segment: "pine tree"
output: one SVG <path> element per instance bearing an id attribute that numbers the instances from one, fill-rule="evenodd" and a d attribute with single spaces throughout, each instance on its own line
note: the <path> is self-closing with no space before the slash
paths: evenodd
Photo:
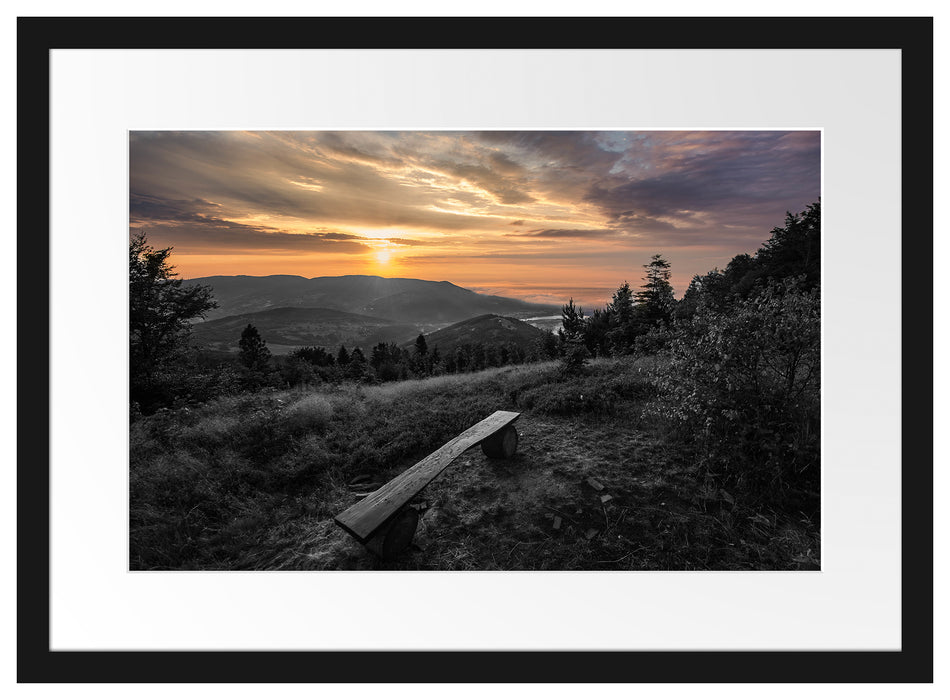
<path id="1" fill-rule="evenodd" d="M 185 357 L 192 319 L 204 316 L 208 310 L 217 307 L 211 287 L 198 285 L 185 285 L 168 261 L 172 247 L 156 250 L 148 244 L 145 232 L 141 232 L 131 238 L 129 248 L 129 384 L 131 403 L 146 413 L 163 404 L 167 403 L 182 391 L 182 387 L 170 385 L 167 378 L 171 374 L 187 374 Z"/>
<path id="2" fill-rule="evenodd" d="M 415 342 L 415 351 L 417 355 L 423 357 L 428 354 L 428 350 L 426 341 L 424 335 L 420 333 Z"/>
<path id="3" fill-rule="evenodd" d="M 670 264 L 660 254 L 656 254 L 651 257 L 651 262 L 643 266 L 647 270 L 643 278 L 645 283 L 636 295 L 637 303 L 641 318 L 647 326 L 666 325 L 670 322 L 675 305 L 675 301 L 672 287 L 669 282 L 670 274 Z"/>
<path id="4" fill-rule="evenodd" d="M 185 346 L 190 328 L 190 320 L 204 315 L 207 311 L 218 306 L 209 286 L 185 285 L 168 262 L 172 247 L 156 250 L 147 243 L 146 234 L 142 232 L 132 237 L 129 249 L 129 312 L 130 334 L 130 368 L 133 378 L 141 377 L 147 380 L 166 361 Z"/>
<path id="5" fill-rule="evenodd" d="M 563 306 L 561 311 L 563 335 L 567 339 L 575 339 L 583 336 L 585 323 L 583 308 L 574 306 L 573 298 L 570 298 L 568 305 Z"/>
<path id="6" fill-rule="evenodd" d="M 240 354 L 240 361 L 244 366 L 253 371 L 263 371 L 267 369 L 271 354 L 266 346 L 266 342 L 262 339 L 257 329 L 249 323 L 243 331 L 239 342 Z"/>
<path id="7" fill-rule="evenodd" d="M 807 288 L 810 289 L 820 284 L 821 268 L 821 210 L 820 201 L 807 206 L 806 211 L 797 214 L 786 212 L 785 227 L 776 227 L 772 229 L 770 238 L 756 254 L 755 259 L 761 277 L 779 279 L 805 275 Z"/>
<path id="8" fill-rule="evenodd" d="M 342 368 L 346 366 L 350 363 L 350 356 L 344 345 L 341 345 L 337 355 L 337 364 Z"/>
<path id="9" fill-rule="evenodd" d="M 628 282 L 624 281 L 614 294 L 611 301 L 608 305 L 608 311 L 613 317 L 614 327 L 624 327 L 630 324 L 633 318 L 634 313 L 633 294 Z"/>
<path id="10" fill-rule="evenodd" d="M 346 377 L 353 379 L 363 379 L 367 373 L 368 365 L 365 356 L 359 347 L 354 347 L 349 356 L 349 362 L 346 371 Z"/>
<path id="11" fill-rule="evenodd" d="M 629 353 L 631 349 L 638 330 L 637 326 L 638 314 L 633 300 L 634 296 L 628 282 L 624 281 L 614 294 L 611 301 L 606 308 L 606 314 L 607 330 L 605 336 L 605 343 L 610 353 L 617 355 Z"/>

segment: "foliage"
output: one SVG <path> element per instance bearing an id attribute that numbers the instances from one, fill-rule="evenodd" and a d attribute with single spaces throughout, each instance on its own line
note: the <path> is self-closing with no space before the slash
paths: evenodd
<path id="1" fill-rule="evenodd" d="M 416 339 L 415 344 L 415 351 L 418 356 L 426 356 L 428 353 L 428 349 L 424 334 L 420 333 Z"/>
<path id="2" fill-rule="evenodd" d="M 647 327 L 662 326 L 668 325 L 671 320 L 675 303 L 673 291 L 669 281 L 671 275 L 669 262 L 664 259 L 660 254 L 654 254 L 649 262 L 643 266 L 646 271 L 643 284 L 640 291 L 636 293 L 637 307 L 641 323 Z"/>
<path id="3" fill-rule="evenodd" d="M 350 360 L 350 355 L 345 346 L 341 345 L 337 355 L 337 365 L 342 368 L 349 364 Z"/>
<path id="4" fill-rule="evenodd" d="M 566 339 L 582 338 L 585 324 L 583 308 L 574 306 L 573 298 L 571 298 L 568 304 L 562 307 L 561 335 Z"/>
<path id="5" fill-rule="evenodd" d="M 634 303 L 634 295 L 628 282 L 624 281 L 622 285 L 617 289 L 605 310 L 608 321 L 605 341 L 610 353 L 616 355 L 627 354 L 631 348 L 637 331 L 637 310 Z"/>
<path id="6" fill-rule="evenodd" d="M 800 213 L 786 213 L 785 226 L 771 229 L 771 236 L 753 256 L 746 254 L 735 255 L 724 270 L 715 269 L 703 276 L 695 275 L 675 311 L 675 318 L 690 319 L 701 305 L 724 312 L 740 300 L 746 299 L 759 293 L 768 280 L 799 278 L 802 289 L 809 290 L 820 286 L 821 265 L 820 246 L 820 202 L 815 202 Z"/>
<path id="7" fill-rule="evenodd" d="M 602 309 L 597 309 L 587 317 L 573 307 L 573 300 L 562 309 L 562 342 L 575 338 L 581 339 L 589 355 L 598 357 L 627 355 L 636 352 L 654 352 L 663 344 L 656 341 L 663 336 L 656 330 L 667 327 L 673 319 L 676 303 L 670 283 L 670 264 L 658 253 L 645 266 L 644 284 L 640 291 L 634 292 L 628 282 L 624 281 L 614 293 L 610 302 Z M 651 334 L 649 341 L 638 341 L 643 334 Z"/>
<path id="8" fill-rule="evenodd" d="M 770 238 L 757 253 L 755 259 L 758 266 L 760 277 L 777 279 L 804 276 L 803 285 L 807 290 L 819 285 L 821 269 L 820 248 L 821 218 L 819 201 L 808 206 L 805 211 L 795 214 L 787 212 L 784 226 L 772 229 Z"/>
<path id="9" fill-rule="evenodd" d="M 166 382 L 168 374 L 175 374 L 183 363 L 192 319 L 203 317 L 207 311 L 217 306 L 210 287 L 197 285 L 184 285 L 168 260 L 172 247 L 157 250 L 148 244 L 145 231 L 131 237 L 129 249 L 129 320 L 130 342 L 130 400 L 138 405 L 143 412 L 148 413 L 168 402 L 168 395 L 174 388 Z"/>
<path id="10" fill-rule="evenodd" d="M 248 324 L 242 332 L 239 342 L 239 357 L 242 364 L 251 371 L 265 371 L 269 365 L 271 354 L 264 341 L 256 328 L 252 324 Z"/>
<path id="11" fill-rule="evenodd" d="M 677 324 L 655 377 L 661 396 L 653 411 L 679 426 L 683 434 L 697 439 L 708 472 L 764 497 L 788 489 L 817 489 L 819 476 L 820 289 L 808 289 L 804 277 L 771 282 L 755 296 L 738 302 L 727 313 L 702 304 L 691 320 Z"/>
<path id="12" fill-rule="evenodd" d="M 589 353 L 581 338 L 575 338 L 566 341 L 563 355 L 561 359 L 561 370 L 563 375 L 575 375 L 581 372 L 588 363 Z"/>
<path id="13" fill-rule="evenodd" d="M 290 353 L 291 357 L 298 358 L 303 360 L 316 367 L 332 367 L 336 362 L 334 356 L 322 347 L 301 347 Z"/>

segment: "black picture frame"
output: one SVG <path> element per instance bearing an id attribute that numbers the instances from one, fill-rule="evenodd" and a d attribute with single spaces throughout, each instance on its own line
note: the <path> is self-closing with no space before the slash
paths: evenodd
<path id="1" fill-rule="evenodd" d="M 932 279 L 905 274 L 902 279 L 902 391 L 913 391 L 913 401 L 904 402 L 901 414 L 902 472 L 902 647 L 900 651 L 337 651 L 50 651 L 49 502 L 36 494 L 49 494 L 49 423 L 34 419 L 18 422 L 17 678 L 20 683 L 151 682 L 492 682 L 780 682 L 933 682 L 933 479 L 933 374 Z M 902 230 L 933 231 L 933 93 L 911 87 L 933 85 L 933 17 L 378 17 L 241 17 L 19 17 L 17 26 L 18 140 L 32 145 L 18 152 L 18 267 L 32 270 L 18 280 L 18 371 L 31 379 L 18 385 L 18 416 L 49 416 L 49 282 L 50 224 L 34 213 L 49 208 L 49 68 L 52 49 L 215 48 L 404 48 L 427 49 L 472 48 L 579 49 L 584 48 L 701 49 L 893 49 L 901 51 L 902 91 Z M 933 248 L 913 248 L 915 264 L 922 271 L 932 267 Z"/>

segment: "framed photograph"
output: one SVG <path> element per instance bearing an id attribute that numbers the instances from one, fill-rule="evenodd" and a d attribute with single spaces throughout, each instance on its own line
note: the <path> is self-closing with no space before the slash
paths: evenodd
<path id="1" fill-rule="evenodd" d="M 907 272 L 933 252 L 915 249 L 904 259 L 904 232 L 932 230 L 932 92 L 913 89 L 932 78 L 932 18 L 555 18 L 19 18 L 18 136 L 50 149 L 18 155 L 18 180 L 50 186 L 19 189 L 18 260 L 48 260 L 48 284 L 19 295 L 49 309 L 48 337 L 19 333 L 20 365 L 50 384 L 18 392 L 18 411 L 49 415 L 47 453 L 19 427 L 18 670 L 20 682 L 671 682 L 932 682 L 932 402 L 902 403 L 904 386 L 932 392 L 932 369 L 904 351 L 932 347 L 932 330 L 904 324 L 907 298 L 932 310 L 931 282 Z M 25 213 L 49 208 L 48 229 Z M 26 88 L 48 83 L 48 102 Z"/>

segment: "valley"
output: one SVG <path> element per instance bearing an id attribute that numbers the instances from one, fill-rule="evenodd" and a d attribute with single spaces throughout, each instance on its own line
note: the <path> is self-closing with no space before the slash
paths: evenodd
<path id="1" fill-rule="evenodd" d="M 560 326 L 559 307 L 473 292 L 450 283 L 356 275 L 307 279 L 299 276 L 274 275 L 265 277 L 225 276 L 190 279 L 185 283 L 210 286 L 219 306 L 206 314 L 204 321 L 193 324 L 193 343 L 212 351 L 237 352 L 242 330 L 249 324 L 256 328 L 274 355 L 286 355 L 301 347 L 323 347 L 334 351 L 342 345 L 367 350 L 379 343 L 394 343 L 400 346 L 410 346 L 420 333 L 433 336 L 430 345 L 451 352 L 460 344 L 481 342 L 501 346 L 513 344 L 525 350 Z"/>

